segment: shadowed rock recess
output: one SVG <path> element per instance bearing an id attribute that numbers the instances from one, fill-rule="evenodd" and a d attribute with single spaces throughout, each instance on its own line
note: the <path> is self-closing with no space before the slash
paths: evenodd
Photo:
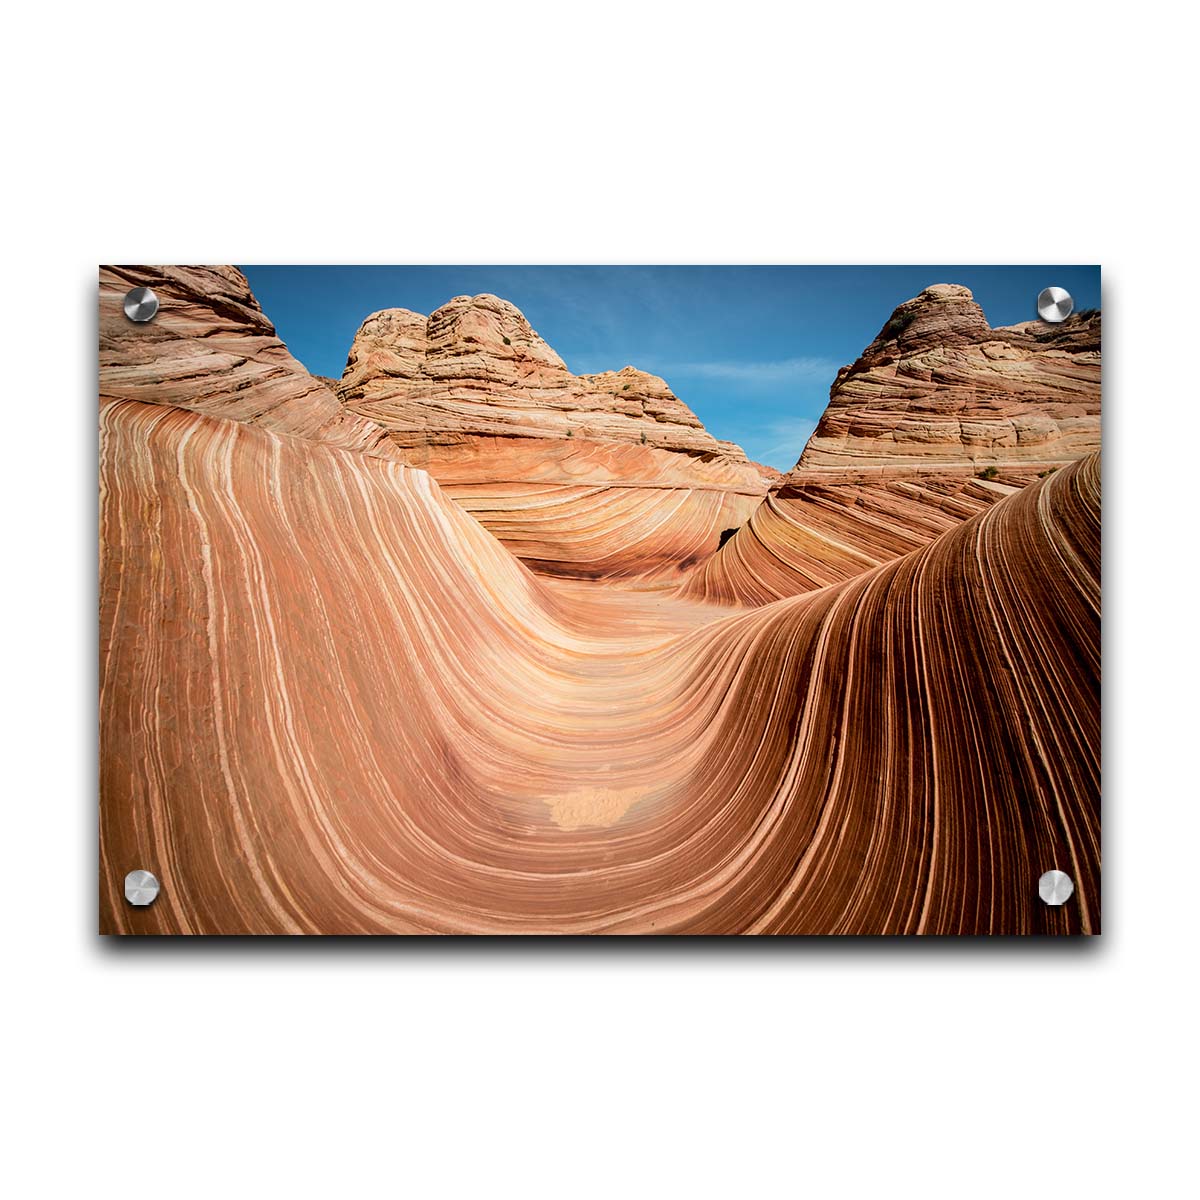
<path id="1" fill-rule="evenodd" d="M 1098 322 L 1086 317 L 1058 329 L 987 330 L 964 289 L 935 287 L 896 311 L 918 313 L 841 374 L 809 452 L 745 528 L 673 586 L 646 587 L 642 551 L 615 553 L 612 578 L 588 580 L 533 570 L 469 511 L 409 454 L 461 450 L 458 467 L 482 461 L 481 437 L 526 449 L 575 441 L 548 431 L 587 411 L 595 454 L 615 475 L 651 420 L 688 496 L 686 465 L 754 472 L 736 450 L 714 442 L 658 380 L 621 408 L 602 377 L 572 377 L 511 306 L 490 297 L 456 300 L 429 319 L 378 313 L 360 331 L 337 396 L 292 359 L 233 268 L 114 268 L 101 271 L 100 542 L 100 925 L 110 933 L 1092 933 L 1100 931 L 1100 478 L 1098 454 Z M 921 474 L 930 440 L 904 462 L 878 462 L 902 421 L 955 404 L 960 433 L 938 428 L 936 477 Z M 520 363 L 441 362 L 436 345 L 493 344 L 493 329 L 523 347 Z M 163 309 L 148 327 L 125 322 L 120 296 L 143 283 L 159 292 Z M 1041 460 L 1007 434 L 1037 411 L 1058 426 Z M 128 906 L 121 881 L 135 867 L 154 871 L 164 886 L 151 907 Z M 1070 873 L 1077 892 L 1062 908 L 1041 903 L 1036 879 L 1052 866 Z M 979 480 L 979 412 L 989 405 L 989 453 L 1012 450 L 996 480 Z M 538 543 L 575 564 L 585 542 L 551 531 Z M 747 554 L 720 563 L 756 525 L 762 560 Z M 375 321 L 389 326 L 382 352 L 363 334 Z M 624 512 L 605 487 L 594 489 L 599 511 Z M 853 456 L 852 482 L 839 482 L 834 455 Z"/>

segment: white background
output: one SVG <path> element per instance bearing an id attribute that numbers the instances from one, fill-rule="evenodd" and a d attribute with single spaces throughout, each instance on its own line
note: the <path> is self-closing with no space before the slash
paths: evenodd
<path id="1" fill-rule="evenodd" d="M 15 1196 L 489 1195 L 1178 1196 L 1196 1185 L 1184 1138 L 1195 1138 L 1196 754 L 1197 351 L 1194 36 L 1160 20 L 1168 6 L 897 4 L 878 6 L 567 4 L 257 6 L 205 3 L 23 6 L 8 13 L 3 79 L 6 148 L 4 306 L 5 951 L 4 1168 Z M 95 935 L 95 267 L 97 262 L 1098 262 L 1105 266 L 1105 934 L 1089 944 L 298 944 L 114 944 Z"/>

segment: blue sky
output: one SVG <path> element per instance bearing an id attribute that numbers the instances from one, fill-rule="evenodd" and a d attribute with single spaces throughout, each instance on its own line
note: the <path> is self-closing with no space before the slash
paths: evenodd
<path id="1" fill-rule="evenodd" d="M 363 318 L 380 308 L 401 307 L 428 314 L 456 295 L 490 292 L 513 302 L 576 374 L 633 366 L 662 376 L 715 436 L 738 442 L 752 458 L 786 471 L 794 464 L 826 403 L 837 368 L 853 361 L 880 330 L 896 306 L 935 282 L 959 283 L 970 287 L 993 327 L 1034 319 L 1036 294 L 1048 284 L 1067 288 L 1079 308 L 1100 308 L 1100 267 L 1074 266 L 923 266 L 870 267 L 374 266 L 242 266 L 258 299 L 294 355 L 316 374 L 340 378 L 351 341 Z"/>

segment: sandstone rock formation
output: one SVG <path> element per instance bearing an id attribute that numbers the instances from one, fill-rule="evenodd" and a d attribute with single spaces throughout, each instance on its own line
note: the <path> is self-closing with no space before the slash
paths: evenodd
<path id="1" fill-rule="evenodd" d="M 354 339 L 338 390 L 349 411 L 385 427 L 405 461 L 429 471 L 451 495 L 524 560 L 545 573 L 572 576 L 639 576 L 674 572 L 715 550 L 722 532 L 744 523 L 778 473 L 748 462 L 740 447 L 715 439 L 662 379 L 633 368 L 575 377 L 514 305 L 492 295 L 458 296 L 428 317 L 398 308 L 368 316 Z"/>
<path id="2" fill-rule="evenodd" d="M 130 399 L 182 407 L 217 416 L 263 424 L 267 428 L 397 459 L 385 431 L 369 420 L 346 411 L 329 388 L 316 380 L 292 357 L 256 301 L 243 274 L 234 267 L 113 267 L 100 268 L 99 351 L 101 400 Z M 125 318 L 122 307 L 124 296 L 135 287 L 150 287 L 160 299 L 160 311 L 150 323 L 134 324 Z"/>
<path id="3" fill-rule="evenodd" d="M 830 402 L 797 468 L 920 465 L 1028 466 L 1066 463 L 1100 448 L 1100 314 L 1075 315 L 1059 326 L 1035 322 L 991 330 L 967 287 L 939 283 L 898 307 L 873 343 L 853 365 L 841 369 L 831 390 Z"/>
<path id="4" fill-rule="evenodd" d="M 102 410 L 101 723 L 101 929 L 121 933 L 639 932 L 1010 933 L 1099 931 L 1099 477 L 1095 458 L 1060 471 L 907 556 L 841 584 L 734 616 L 680 600 L 536 578 L 449 500 L 426 473 L 364 454 L 176 408 L 117 401 Z M 149 909 L 125 904 L 120 880 L 134 866 L 155 872 L 163 892 Z M 1077 899 L 1059 909 L 1040 903 L 1035 880 L 1052 865 L 1073 875 Z"/>
<path id="5" fill-rule="evenodd" d="M 364 320 L 351 347 L 339 391 L 349 407 L 387 426 L 395 443 L 406 450 L 458 445 L 465 439 L 479 436 L 565 439 L 569 433 L 586 440 L 620 442 L 680 452 L 703 459 L 746 463 L 744 452 L 730 443 L 717 442 L 660 378 L 632 368 L 575 377 L 514 305 L 496 296 L 458 296 L 428 317 L 398 308 L 376 313 Z"/>
<path id="6" fill-rule="evenodd" d="M 754 605 L 839 581 L 916 548 L 1003 497 L 1100 446 L 1100 314 L 1076 314 L 1059 326 L 1035 322 L 991 330 L 967 287 L 939 283 L 897 308 L 878 336 L 854 364 L 842 369 L 832 385 L 829 404 L 796 467 L 772 491 L 743 528 L 683 583 L 684 595 Z"/>

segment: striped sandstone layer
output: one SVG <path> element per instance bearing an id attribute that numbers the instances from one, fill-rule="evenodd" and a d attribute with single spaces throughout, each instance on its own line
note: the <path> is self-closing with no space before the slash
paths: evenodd
<path id="1" fill-rule="evenodd" d="M 386 428 L 404 461 L 429 471 L 449 494 L 529 565 L 548 575 L 619 578 L 674 574 L 716 550 L 721 533 L 746 521 L 779 473 L 749 462 L 740 447 L 716 440 L 662 379 L 631 367 L 594 375 L 574 376 L 515 306 L 497 296 L 458 296 L 428 317 L 399 308 L 371 314 L 356 333 L 338 390 L 348 410 Z"/>
<path id="2" fill-rule="evenodd" d="M 117 401 L 101 408 L 101 929 L 121 933 L 623 932 L 1070 933 L 1099 931 L 1099 467 L 1093 456 L 1015 493 L 907 555 L 833 586 L 734 615 L 703 603 L 534 576 L 419 470 L 322 439 L 156 403 Z M 149 868 L 164 884 L 152 907 L 129 907 L 119 892 L 126 870 Z M 1060 909 L 1040 903 L 1035 880 L 1052 865 L 1073 875 L 1077 896 Z"/>
<path id="3" fill-rule="evenodd" d="M 125 399 L 172 406 L 261 425 L 270 429 L 394 459 L 398 458 L 383 428 L 344 409 L 333 392 L 292 357 L 253 295 L 245 276 L 233 266 L 102 266 L 99 273 L 99 388 L 101 402 Z M 161 301 L 157 316 L 149 323 L 133 323 L 123 315 L 124 296 L 136 287 L 150 287 Z"/>
<path id="4" fill-rule="evenodd" d="M 992 330 L 967 287 L 938 283 L 898 307 L 858 361 L 838 372 L 826 409 L 796 469 L 836 467 L 958 466 L 1043 469 L 1048 464 L 1061 464 L 1100 450 L 1100 314 L 1075 314 L 1059 325 L 1035 322 Z"/>
<path id="5" fill-rule="evenodd" d="M 826 410 L 795 468 L 775 487 L 742 528 L 684 581 L 684 596 L 753 606 L 839 581 L 913 550 L 1019 488 L 1100 447 L 1100 314 L 1077 314 L 1058 326 L 1035 322 L 992 330 L 967 287 L 939 283 L 899 306 L 861 358 L 837 374 Z"/>

